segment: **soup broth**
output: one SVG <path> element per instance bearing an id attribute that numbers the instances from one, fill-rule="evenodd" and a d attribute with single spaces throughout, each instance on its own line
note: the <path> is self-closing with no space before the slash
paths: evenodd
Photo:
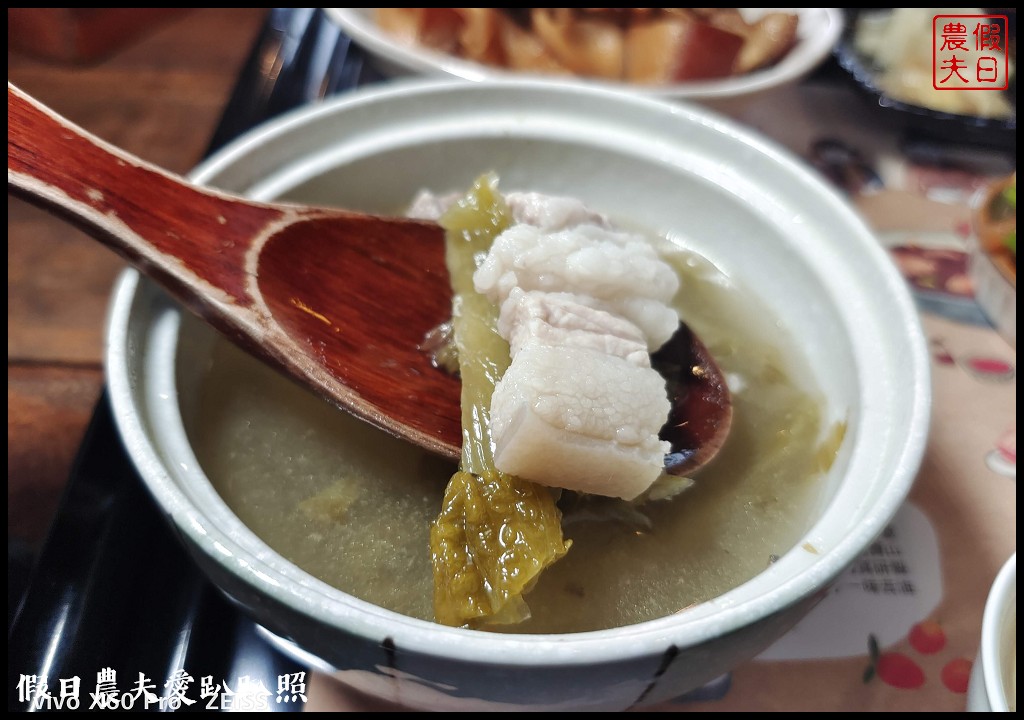
<path id="1" fill-rule="evenodd" d="M 729 378 L 734 402 L 733 428 L 719 456 L 696 476 L 693 486 L 672 499 L 646 503 L 637 512 L 618 500 L 565 508 L 565 535 L 573 541 L 568 554 L 545 573 L 526 597 L 533 616 L 522 624 L 494 629 L 513 632 L 554 633 L 596 630 L 641 622 L 671 614 L 721 594 L 754 577 L 794 545 L 808 529 L 824 495 L 823 474 L 834 458 L 843 434 L 843 427 L 823 428 L 823 404 L 775 318 L 765 318 L 763 306 L 703 260 L 681 250 L 670 254 L 683 282 L 676 303 L 681 316 L 698 333 Z M 204 470 L 230 509 L 270 547 L 314 576 L 361 599 L 416 618 L 433 620 L 429 533 L 454 465 L 391 437 L 317 399 L 218 338 L 202 383 L 197 424 L 187 429 Z"/>

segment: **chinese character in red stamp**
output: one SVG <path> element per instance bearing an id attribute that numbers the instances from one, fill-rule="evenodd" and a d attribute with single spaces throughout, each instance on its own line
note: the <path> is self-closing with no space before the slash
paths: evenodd
<path id="1" fill-rule="evenodd" d="M 1008 21 L 1005 15 L 934 15 L 933 20 L 932 36 L 933 48 L 933 88 L 941 90 L 1006 90 L 1009 85 L 1009 65 L 1006 51 Z"/>

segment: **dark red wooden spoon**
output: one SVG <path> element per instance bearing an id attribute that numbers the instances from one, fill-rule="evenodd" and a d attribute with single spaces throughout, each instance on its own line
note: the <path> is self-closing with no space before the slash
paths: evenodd
<path id="1" fill-rule="evenodd" d="M 322 208 L 259 203 L 191 184 L 106 143 L 70 123 L 8 83 L 8 190 L 68 219 L 114 250 L 232 340 L 343 408 L 396 435 L 438 453 L 458 458 L 461 443 L 459 379 L 434 368 L 421 346 L 427 332 L 450 316 L 451 292 L 444 257 L 444 232 L 437 224 Z M 709 378 L 723 393 L 689 392 L 687 396 L 703 402 L 674 399 L 684 428 L 706 428 L 682 441 L 691 457 L 716 453 L 728 430 L 732 410 L 721 374 L 699 341 L 690 332 L 683 351 L 701 359 L 703 370 L 692 376 L 702 388 Z M 689 406 L 704 419 L 691 423 L 685 418 Z"/>

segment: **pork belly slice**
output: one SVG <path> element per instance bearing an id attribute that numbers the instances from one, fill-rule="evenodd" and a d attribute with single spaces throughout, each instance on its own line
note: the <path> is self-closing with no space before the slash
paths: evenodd
<path id="1" fill-rule="evenodd" d="M 553 346 L 568 346 L 588 348 L 605 354 L 617 356 L 638 367 L 650 367 L 650 360 L 644 335 L 636 325 L 623 318 L 580 302 L 578 297 L 567 293 L 545 293 L 537 291 L 525 291 L 516 286 L 501 305 L 497 329 L 500 335 L 509 341 L 511 357 L 516 357 L 524 345 L 533 342 Z"/>
<path id="2" fill-rule="evenodd" d="M 474 275 L 475 288 L 497 304 L 503 303 L 515 287 L 525 290 L 572 294 L 580 303 L 622 316 L 637 326 L 644 333 L 649 351 L 655 350 L 667 341 L 676 330 L 679 318 L 669 305 L 679 286 L 678 277 L 671 267 L 661 260 L 651 243 L 639 236 L 610 230 L 593 225 L 583 225 L 555 232 L 548 232 L 531 225 L 515 225 L 499 235 L 487 256 Z"/>
<path id="3" fill-rule="evenodd" d="M 503 196 L 515 224 L 527 224 L 548 232 L 561 230 L 584 224 L 594 225 L 605 228 L 612 227 L 607 217 L 590 209 L 579 199 L 561 196 L 553 196 L 535 192 L 514 191 Z M 441 196 L 424 189 L 417 194 L 406 213 L 407 217 L 426 220 L 437 220 L 460 199 L 461 193 L 449 193 Z"/>
<path id="4" fill-rule="evenodd" d="M 560 196 L 552 196 L 534 192 L 511 192 L 504 196 L 510 210 L 515 224 L 527 224 L 548 232 L 557 231 L 585 224 L 607 228 L 611 227 L 607 217 L 590 209 L 579 199 Z"/>
<path id="5" fill-rule="evenodd" d="M 669 445 L 656 437 L 670 410 L 663 378 L 649 367 L 639 367 L 622 357 L 579 346 L 550 346 L 535 340 L 523 345 L 493 393 L 491 407 L 491 429 L 495 447 L 495 465 L 502 470 L 541 484 L 631 500 L 648 488 L 660 473 Z"/>

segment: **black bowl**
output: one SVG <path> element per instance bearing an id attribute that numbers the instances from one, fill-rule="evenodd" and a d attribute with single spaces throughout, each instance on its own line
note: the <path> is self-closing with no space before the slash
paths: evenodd
<path id="1" fill-rule="evenodd" d="M 1016 116 L 1001 119 L 948 113 L 900 101 L 889 96 L 878 85 L 880 70 L 872 61 L 857 51 L 853 42 L 861 11 L 848 9 L 845 30 L 833 52 L 837 63 L 846 72 L 863 95 L 891 120 L 897 120 L 908 130 L 927 139 L 985 146 L 995 149 L 1016 151 Z M 999 8 L 999 14 L 1009 15 L 1010 48 L 1015 48 L 1015 9 Z M 1015 74 L 1007 91 L 1015 106 Z"/>

